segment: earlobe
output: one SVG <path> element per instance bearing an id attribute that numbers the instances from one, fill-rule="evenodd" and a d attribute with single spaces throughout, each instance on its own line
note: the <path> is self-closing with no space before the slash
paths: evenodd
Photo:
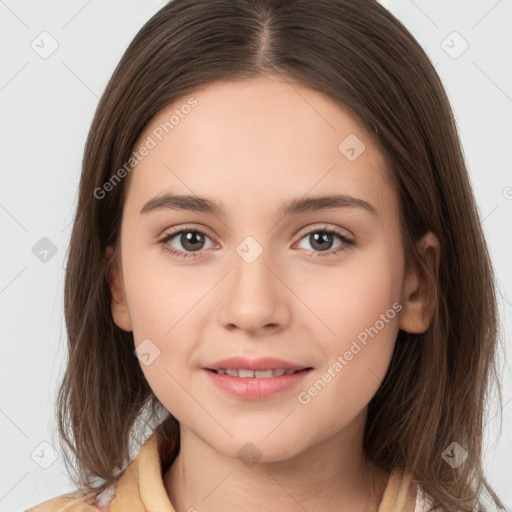
<path id="1" fill-rule="evenodd" d="M 123 285 L 119 259 L 113 248 L 109 245 L 105 252 L 105 257 L 108 262 L 108 280 L 111 293 L 111 310 L 113 319 L 116 325 L 122 329 L 128 332 L 132 331 L 132 325 Z"/>
<path id="2" fill-rule="evenodd" d="M 440 244 L 438 239 L 435 234 L 429 231 L 417 243 L 417 248 L 418 254 L 425 265 L 420 269 L 416 269 L 407 276 L 404 282 L 402 293 L 402 302 L 403 308 L 401 313 L 399 327 L 403 330 L 410 333 L 422 333 L 426 331 L 431 323 L 435 308 L 435 304 L 437 299 L 437 281 L 440 259 Z M 426 268 L 431 270 L 427 272 L 423 271 Z"/>

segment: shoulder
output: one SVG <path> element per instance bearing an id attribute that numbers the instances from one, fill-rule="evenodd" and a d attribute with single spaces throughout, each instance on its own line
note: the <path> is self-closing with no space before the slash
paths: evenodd
<path id="1" fill-rule="evenodd" d="M 40 503 L 24 511 L 25 512 L 109 512 L 110 505 L 115 495 L 115 484 L 113 484 L 100 493 L 93 491 L 87 492 L 79 490 L 63 494 Z"/>

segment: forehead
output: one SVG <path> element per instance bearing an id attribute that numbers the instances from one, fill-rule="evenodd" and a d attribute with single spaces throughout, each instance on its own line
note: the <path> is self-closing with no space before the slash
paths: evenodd
<path id="1" fill-rule="evenodd" d="M 135 150 L 145 145 L 152 147 L 138 162 L 131 174 L 127 202 L 140 209 L 148 199 L 166 192 L 216 197 L 229 207 L 241 206 L 251 209 L 307 194 L 344 193 L 371 199 L 377 208 L 389 208 L 395 200 L 384 158 L 370 133 L 348 110 L 319 92 L 296 83 L 268 77 L 242 81 L 218 81 L 182 97 L 160 111 L 150 122 L 140 137 Z"/>

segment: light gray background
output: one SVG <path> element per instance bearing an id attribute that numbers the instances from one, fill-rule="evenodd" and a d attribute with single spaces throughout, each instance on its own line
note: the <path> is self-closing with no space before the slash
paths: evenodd
<path id="1" fill-rule="evenodd" d="M 45 2 L 22 0 L 0 0 L 0 39 L 2 47 L 2 63 L 0 70 L 1 133 L 0 140 L 0 221 L 3 245 L 0 254 L 1 359 L 0 388 L 0 511 L 18 511 L 73 489 L 64 471 L 55 433 L 53 404 L 65 354 L 65 329 L 62 310 L 63 271 L 74 209 L 84 142 L 99 98 L 122 53 L 141 26 L 165 3 L 160 1 L 120 1 L 76 0 Z M 510 361 L 511 346 L 512 274 L 509 263 L 512 259 L 511 225 L 512 217 L 511 129 L 512 125 L 512 0 L 414 0 L 381 0 L 404 23 L 424 47 L 443 80 L 454 109 L 471 176 L 499 282 L 503 340 Z M 499 427 L 497 403 L 489 411 L 485 465 L 490 481 L 509 507 L 512 503 L 512 392 L 510 368 L 503 358 L 503 424 L 501 438 L 497 441 Z M 47 253 L 45 263 L 31 250 L 45 236 L 56 246 L 57 254 Z M 51 37 L 59 44 L 57 50 L 44 60 L 30 45 L 39 45 L 39 52 L 51 50 Z M 54 446 L 58 459 L 46 469 L 40 467 L 51 463 Z M 470 45 L 459 57 L 465 41 Z M 45 30 L 52 36 L 39 36 Z"/>

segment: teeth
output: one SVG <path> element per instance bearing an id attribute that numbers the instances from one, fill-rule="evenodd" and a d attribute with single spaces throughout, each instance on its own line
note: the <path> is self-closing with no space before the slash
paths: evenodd
<path id="1" fill-rule="evenodd" d="M 293 370 L 275 369 L 260 371 L 255 371 L 247 369 L 218 369 L 220 370 L 215 370 L 217 374 L 245 378 L 265 378 L 278 377 L 284 375 L 290 375 L 300 370 Z"/>
<path id="2" fill-rule="evenodd" d="M 286 373 L 284 369 L 275 369 L 277 370 L 272 370 L 273 376 L 281 376 L 285 374 Z M 260 372 L 255 372 L 258 373 Z M 258 376 L 257 374 L 256 376 Z"/>
<path id="3" fill-rule="evenodd" d="M 267 378 L 275 376 L 277 376 L 274 372 L 273 370 L 268 370 L 266 371 L 254 371 L 254 377 L 259 378 Z"/>

